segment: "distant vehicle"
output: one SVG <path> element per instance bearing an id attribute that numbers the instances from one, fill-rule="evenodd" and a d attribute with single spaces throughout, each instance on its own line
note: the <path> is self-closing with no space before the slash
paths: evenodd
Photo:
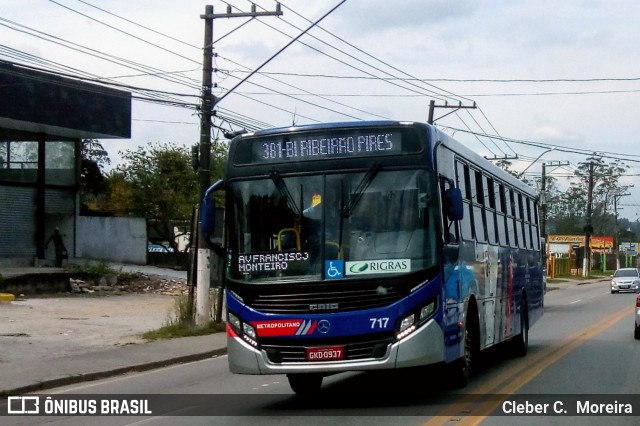
<path id="1" fill-rule="evenodd" d="M 636 298 L 635 313 L 635 320 L 634 337 L 636 340 L 640 340 L 640 294 L 637 294 Z"/>
<path id="2" fill-rule="evenodd" d="M 622 292 L 636 292 L 640 287 L 640 270 L 636 268 L 620 268 L 615 271 L 613 275 L 611 275 L 611 294 Z"/>
<path id="3" fill-rule="evenodd" d="M 170 247 L 160 244 L 153 243 L 149 242 L 148 245 L 148 252 L 167 253 L 172 252 L 175 250 L 171 247 Z"/>

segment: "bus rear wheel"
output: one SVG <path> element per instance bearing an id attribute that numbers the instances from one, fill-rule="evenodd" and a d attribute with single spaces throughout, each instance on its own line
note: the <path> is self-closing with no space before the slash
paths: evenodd
<path id="1" fill-rule="evenodd" d="M 320 389 L 322 385 L 323 376 L 319 374 L 288 374 L 287 377 L 289 384 L 291 388 L 296 394 L 303 395 L 307 395 L 317 393 Z"/>
<path id="2" fill-rule="evenodd" d="M 520 333 L 511 340 L 511 346 L 512 352 L 515 357 L 523 357 L 527 355 L 528 349 L 528 333 L 529 329 L 528 318 L 528 313 L 526 300 L 523 300 L 520 311 Z"/>

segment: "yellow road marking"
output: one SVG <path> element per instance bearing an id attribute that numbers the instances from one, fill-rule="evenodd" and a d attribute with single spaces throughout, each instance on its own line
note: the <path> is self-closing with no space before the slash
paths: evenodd
<path id="1" fill-rule="evenodd" d="M 453 403 L 445 410 L 448 414 L 452 412 L 461 413 L 457 416 L 451 416 L 444 413 L 431 418 L 424 426 L 442 425 L 452 421 L 457 425 L 477 425 L 499 406 L 503 402 L 495 399 L 478 405 L 478 402 L 488 394 L 512 394 L 529 382 L 551 365 L 590 339 L 628 316 L 631 308 L 625 308 L 602 320 L 588 330 L 580 330 L 561 342 L 533 356 L 523 358 L 521 362 L 475 389 L 473 394 L 467 394 L 461 397 L 459 401 Z M 471 416 L 465 416 L 465 414 L 473 411 L 479 415 Z"/>

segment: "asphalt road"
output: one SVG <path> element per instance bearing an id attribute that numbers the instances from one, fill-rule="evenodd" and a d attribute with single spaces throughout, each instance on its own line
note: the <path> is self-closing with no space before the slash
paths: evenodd
<path id="1" fill-rule="evenodd" d="M 485 353 L 481 368 L 466 389 L 449 390 L 443 384 L 447 379 L 432 369 L 417 369 L 401 372 L 340 374 L 325 380 L 321 394 L 313 399 L 301 399 L 292 393 L 284 376 L 243 376 L 230 374 L 224 357 L 56 389 L 51 392 L 86 396 L 111 394 L 168 395 L 171 402 L 162 408 L 171 415 L 157 413 L 140 417 L 45 417 L 11 418 L 6 424 L 122 425 L 143 423 L 156 425 L 181 424 L 251 425 L 352 424 L 452 425 L 481 424 L 594 424 L 625 425 L 637 424 L 637 417 L 613 416 L 546 416 L 539 414 L 524 416 L 502 416 L 503 398 L 519 395 L 536 399 L 546 396 L 570 405 L 572 396 L 591 398 L 597 395 L 613 400 L 640 395 L 640 344 L 632 338 L 634 294 L 610 295 L 606 281 L 569 287 L 547 293 L 544 317 L 531 329 L 529 353 L 525 358 L 507 358 L 498 350 Z M 208 416 L 193 416 L 203 408 Z"/>

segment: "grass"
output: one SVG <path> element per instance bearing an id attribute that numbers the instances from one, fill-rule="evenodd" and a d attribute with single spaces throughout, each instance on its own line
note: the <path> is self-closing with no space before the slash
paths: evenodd
<path id="1" fill-rule="evenodd" d="M 565 282 L 569 280 L 576 281 L 587 281 L 596 279 L 609 278 L 614 271 L 604 271 L 606 272 L 598 271 L 590 271 L 589 275 L 586 278 L 581 275 L 561 275 L 557 276 L 553 279 L 547 278 L 547 284 L 556 284 Z"/>
<path id="2" fill-rule="evenodd" d="M 118 274 L 118 271 L 111 267 L 104 261 L 100 261 L 95 263 L 89 262 L 85 263 L 85 265 L 81 267 L 81 271 L 85 273 L 94 275 L 101 276 L 113 275 Z"/>
<path id="3" fill-rule="evenodd" d="M 192 316 L 192 310 L 189 304 L 189 299 L 187 295 L 182 295 L 176 298 L 175 311 L 175 315 L 170 317 L 162 327 L 156 330 L 152 330 L 147 332 L 142 335 L 143 339 L 151 341 L 169 339 L 183 337 L 198 336 L 216 333 L 225 331 L 226 327 L 224 323 L 210 322 L 204 326 L 195 326 Z"/>
<path id="4" fill-rule="evenodd" d="M 183 337 L 207 335 L 225 331 L 225 324 L 210 322 L 207 326 L 201 327 L 190 324 L 182 324 L 178 323 L 168 324 L 158 329 L 147 332 L 142 335 L 143 339 L 151 341 L 162 340 Z"/>

